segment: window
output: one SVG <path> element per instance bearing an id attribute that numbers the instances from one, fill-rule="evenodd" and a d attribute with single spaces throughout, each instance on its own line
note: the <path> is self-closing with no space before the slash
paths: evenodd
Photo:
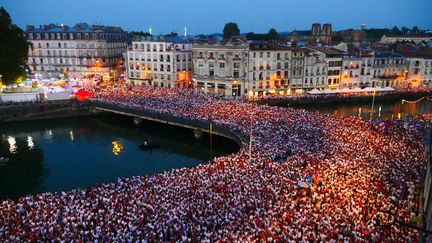
<path id="1" fill-rule="evenodd" d="M 198 75 L 202 76 L 203 74 L 204 76 L 204 64 L 202 63 L 198 63 Z"/>
<path id="2" fill-rule="evenodd" d="M 235 63 L 233 64 L 234 68 L 235 68 L 239 69 L 240 67 L 240 63 Z"/>
<path id="3" fill-rule="evenodd" d="M 209 65 L 209 77 L 214 77 L 214 63 L 213 62 L 209 62 L 208 67 Z"/>
<path id="4" fill-rule="evenodd" d="M 270 58 L 270 52 L 267 52 L 267 58 Z"/>
<path id="5" fill-rule="evenodd" d="M 219 63 L 219 76 L 221 77 L 225 77 L 225 68 L 224 70 L 225 66 L 225 63 Z"/>
<path id="6" fill-rule="evenodd" d="M 233 75 L 234 78 L 239 78 L 240 74 L 239 76 L 239 70 L 234 70 Z"/>

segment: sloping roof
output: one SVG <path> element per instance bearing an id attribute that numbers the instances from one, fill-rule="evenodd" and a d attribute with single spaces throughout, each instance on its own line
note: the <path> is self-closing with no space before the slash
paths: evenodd
<path id="1" fill-rule="evenodd" d="M 290 48 L 288 46 L 276 43 L 266 42 L 253 42 L 249 44 L 250 51 L 251 50 L 289 50 Z"/>
<path id="2" fill-rule="evenodd" d="M 27 30 L 25 30 L 29 33 L 74 33 L 79 32 L 110 33 L 125 33 L 125 31 L 120 27 L 111 26 L 95 25 L 90 25 L 86 23 L 79 23 L 71 27 L 64 25 L 53 24 L 43 25 L 39 26 L 39 28 L 35 28 L 32 26 L 27 26 Z"/>
<path id="3" fill-rule="evenodd" d="M 346 53 L 345 52 L 337 49 L 336 48 L 328 47 L 318 47 L 312 46 L 314 47 L 308 46 L 308 48 L 321 52 L 327 55 L 334 56 L 342 55 Z"/>
<path id="4" fill-rule="evenodd" d="M 376 58 L 388 58 L 392 57 L 399 58 L 404 57 L 400 54 L 395 52 L 385 51 L 378 51 L 380 52 L 376 52 L 375 55 Z"/>

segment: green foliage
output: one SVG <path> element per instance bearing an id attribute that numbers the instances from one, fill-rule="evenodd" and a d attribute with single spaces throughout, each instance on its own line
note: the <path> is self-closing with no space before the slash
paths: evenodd
<path id="1" fill-rule="evenodd" d="M 240 30 L 237 24 L 233 22 L 228 22 L 230 23 L 225 24 L 223 31 L 224 38 L 225 40 L 230 39 L 234 36 L 239 36 L 240 34 Z"/>
<path id="2" fill-rule="evenodd" d="M 149 32 L 137 31 L 131 31 L 130 34 L 136 36 L 143 36 L 145 37 L 152 36 Z"/>
<path id="3" fill-rule="evenodd" d="M 408 34 L 410 30 L 410 29 L 404 26 L 403 26 L 401 30 L 403 34 Z"/>
<path id="4" fill-rule="evenodd" d="M 279 33 L 273 28 L 271 28 L 267 34 L 255 34 L 254 32 L 250 32 L 246 34 L 246 38 L 249 40 L 258 40 L 262 41 L 275 40 L 279 40 L 280 38 Z"/>
<path id="5" fill-rule="evenodd" d="M 395 35 L 399 35 L 402 34 L 402 33 L 397 26 L 394 26 L 391 30 L 391 34 Z"/>
<path id="6" fill-rule="evenodd" d="M 390 30 L 386 28 L 382 29 L 378 29 L 372 28 L 371 29 L 367 29 L 365 30 L 367 37 L 367 39 L 379 39 L 384 35 L 388 35 L 390 34 Z"/>
<path id="7" fill-rule="evenodd" d="M 343 37 L 341 32 L 339 31 L 337 31 L 333 37 L 332 35 L 332 41 L 338 43 L 338 42 L 342 42 L 343 41 Z"/>
<path id="8" fill-rule="evenodd" d="M 0 9 L 0 75 L 2 75 L 2 79 L 4 84 L 10 84 L 15 82 L 25 76 L 25 68 L 28 56 L 28 52 L 30 45 L 27 41 L 25 34 L 20 28 L 13 24 L 10 16 L 8 12 L 2 7 Z"/>
<path id="9" fill-rule="evenodd" d="M 267 35 L 270 41 L 271 40 L 278 40 L 280 37 L 278 32 L 273 28 L 271 28 L 268 33 Z"/>

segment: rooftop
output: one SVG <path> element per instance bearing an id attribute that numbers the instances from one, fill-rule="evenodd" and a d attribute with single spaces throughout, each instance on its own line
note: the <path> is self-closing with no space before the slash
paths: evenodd
<path id="1" fill-rule="evenodd" d="M 74 33 L 79 32 L 86 33 L 84 32 L 101 33 L 127 33 L 120 27 L 111 26 L 97 25 L 90 25 L 86 23 L 78 23 L 71 27 L 62 24 L 60 25 L 50 23 L 52 24 L 44 25 L 40 25 L 39 28 L 36 28 L 32 25 L 27 25 L 26 30 L 26 32 L 33 33 Z"/>
<path id="2" fill-rule="evenodd" d="M 309 46 L 307 47 L 313 50 L 321 52 L 327 55 L 328 56 L 341 56 L 346 53 L 345 52 L 331 47 L 318 47 L 312 46 L 314 47 Z"/>
<path id="3" fill-rule="evenodd" d="M 249 46 L 250 50 L 286 50 L 290 50 L 291 48 L 286 45 L 278 44 L 279 43 L 263 42 L 252 42 L 254 43 L 250 43 Z"/>
<path id="4" fill-rule="evenodd" d="M 382 51 L 380 52 L 376 52 L 375 55 L 376 58 L 391 58 L 389 57 L 396 58 L 400 58 L 404 57 L 400 54 L 395 52 L 386 51 Z"/>

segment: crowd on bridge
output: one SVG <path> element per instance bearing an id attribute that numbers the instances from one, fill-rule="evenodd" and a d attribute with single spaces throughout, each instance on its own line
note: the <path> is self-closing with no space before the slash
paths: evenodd
<path id="1" fill-rule="evenodd" d="M 408 223 L 416 218 L 418 187 L 422 164 L 423 147 L 421 139 L 424 127 L 416 118 L 408 118 L 398 122 L 385 133 L 375 129 L 370 123 L 354 117 L 339 117 L 295 109 L 265 106 L 233 100 L 225 100 L 210 94 L 203 94 L 188 90 L 143 87 L 98 90 L 93 100 L 122 109 L 151 111 L 172 116 L 210 122 L 215 125 L 225 127 L 252 140 L 251 157 L 249 153 L 249 144 L 243 144 L 237 153 L 216 158 L 211 161 L 192 168 L 175 169 L 154 175 L 140 175 L 130 178 L 121 178 L 115 183 L 100 184 L 85 189 L 30 195 L 16 201 L 6 200 L 0 203 L 0 241 L 20 242 L 27 240 L 48 241 L 52 240 L 67 241 L 75 240 L 96 242 L 117 241 L 126 242 L 144 239 L 148 242 L 166 242 L 261 241 L 381 242 L 413 242 L 418 236 L 417 232 L 409 228 L 390 223 L 392 214 L 396 219 Z M 288 157 L 283 156 L 288 147 L 291 151 Z"/>

